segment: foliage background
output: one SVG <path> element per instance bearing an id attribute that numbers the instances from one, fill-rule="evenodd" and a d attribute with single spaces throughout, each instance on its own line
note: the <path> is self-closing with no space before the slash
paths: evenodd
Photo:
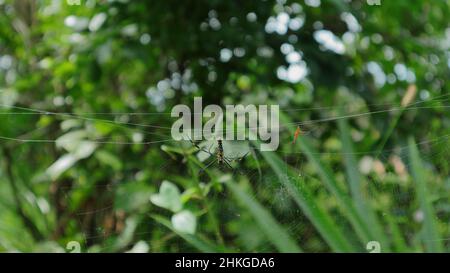
<path id="1" fill-rule="evenodd" d="M 448 137 L 450 124 L 448 107 L 450 54 L 450 1 L 382 1 L 380 6 L 369 5 L 364 1 L 327 0 L 279 1 L 173 1 L 81 0 L 81 6 L 58 0 L 0 0 L 0 251 L 70 251 L 66 247 L 70 241 L 80 242 L 82 252 L 165 252 L 196 251 L 265 252 L 270 251 L 305 252 L 365 252 L 368 241 L 380 242 L 382 252 L 440 252 L 449 250 L 450 190 Z M 283 127 L 280 149 L 275 153 L 254 152 L 235 167 L 239 172 L 221 169 L 215 164 L 198 174 L 208 161 L 201 162 L 195 148 L 189 143 L 172 142 L 170 138 L 170 107 L 180 103 L 192 105 L 193 96 L 203 96 L 203 104 L 274 103 L 281 105 Z M 297 124 L 306 132 L 294 145 L 292 140 Z M 407 92 L 414 97 L 407 103 Z M 225 150 L 236 150 L 231 143 Z"/>

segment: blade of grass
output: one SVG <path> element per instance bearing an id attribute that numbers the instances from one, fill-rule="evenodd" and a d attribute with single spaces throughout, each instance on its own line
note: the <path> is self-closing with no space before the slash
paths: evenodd
<path id="1" fill-rule="evenodd" d="M 401 110 L 395 113 L 395 115 L 391 121 L 390 121 L 388 129 L 385 132 L 382 139 L 376 149 L 375 158 L 379 158 L 379 157 L 383 150 L 386 144 L 391 136 L 399 121 L 402 115 L 406 108 L 401 108 Z"/>
<path id="2" fill-rule="evenodd" d="M 390 252 L 388 240 L 384 233 L 380 223 L 368 200 L 363 188 L 364 183 L 367 183 L 360 174 L 357 161 L 355 157 L 353 144 L 349 133 L 350 129 L 346 119 L 339 119 L 338 124 L 343 151 L 343 157 L 344 159 L 346 172 L 352 196 L 357 210 L 360 216 L 366 223 L 369 228 L 369 231 L 372 236 L 372 240 L 376 240 L 380 242 L 384 250 Z"/>
<path id="3" fill-rule="evenodd" d="M 270 242 L 281 252 L 295 253 L 302 252 L 300 248 L 286 231 L 273 217 L 262 205 L 252 198 L 238 186 L 232 182 L 227 182 L 226 184 L 238 201 L 242 203 L 251 214 L 256 221 L 257 221 L 258 225 L 265 234 Z"/>
<path id="4" fill-rule="evenodd" d="M 402 100 L 401 105 L 399 111 L 396 112 L 395 115 L 389 124 L 389 126 L 381 141 L 378 146 L 376 151 L 375 158 L 378 158 L 383 150 L 386 144 L 391 136 L 399 121 L 405 111 L 414 99 L 417 93 L 417 89 L 416 85 L 410 85 L 407 90 Z"/>
<path id="5" fill-rule="evenodd" d="M 221 252 L 225 252 L 225 249 L 221 248 L 222 247 L 215 246 L 208 242 L 194 235 L 183 233 L 178 231 L 173 228 L 171 222 L 163 217 L 158 215 L 151 215 L 152 218 L 156 221 L 169 229 L 173 232 L 175 233 L 182 238 L 191 245 L 197 249 L 202 252 L 209 253 Z"/>
<path id="6" fill-rule="evenodd" d="M 255 161 L 257 170 L 258 170 L 259 180 L 260 182 L 262 179 L 262 174 L 261 165 L 259 161 L 258 157 L 254 149 L 250 148 L 250 152 L 252 155 Z"/>
<path id="7" fill-rule="evenodd" d="M 415 181 L 417 197 L 420 205 L 420 207 L 424 214 L 423 228 L 424 228 L 424 239 L 425 246 L 427 251 L 432 252 L 442 252 L 443 250 L 442 241 L 438 240 L 440 239 L 438 234 L 436 218 L 430 199 L 426 184 L 428 180 L 426 176 L 424 167 L 421 160 L 417 146 L 413 138 L 411 136 L 408 140 L 409 152 L 411 163 L 411 169 L 414 182 Z"/>
<path id="8" fill-rule="evenodd" d="M 409 249 L 407 245 L 400 229 L 396 221 L 396 217 L 394 217 L 390 214 L 388 212 L 385 216 L 386 222 L 388 223 L 391 233 L 392 241 L 393 241 L 396 252 L 409 252 Z"/>
<path id="9" fill-rule="evenodd" d="M 280 181 L 288 190 L 293 199 L 302 210 L 331 248 L 334 252 L 353 252 L 355 250 L 338 227 L 338 226 L 332 219 L 327 212 L 320 207 L 313 198 L 313 194 L 309 190 L 304 180 L 293 173 L 291 169 L 288 169 L 288 174 L 285 173 L 286 170 L 283 162 L 277 155 L 272 152 L 262 152 L 262 155 L 272 168 L 277 175 Z"/>
<path id="10" fill-rule="evenodd" d="M 303 147 L 303 150 L 308 158 L 312 164 L 316 169 L 323 182 L 329 191 L 336 197 L 339 202 L 339 204 L 347 218 L 354 228 L 356 233 L 363 243 L 370 241 L 372 236 L 371 236 L 367 226 L 358 214 L 355 208 L 349 195 L 340 188 L 338 186 L 337 182 L 329 168 L 318 158 L 317 153 L 313 148 L 309 140 L 305 136 L 297 142 Z"/>

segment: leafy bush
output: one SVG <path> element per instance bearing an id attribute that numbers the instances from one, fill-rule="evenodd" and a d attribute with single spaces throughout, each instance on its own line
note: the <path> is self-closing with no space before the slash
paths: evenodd
<path id="1" fill-rule="evenodd" d="M 448 139 L 450 132 L 449 100 L 450 5 L 448 1 L 382 1 L 380 6 L 368 5 L 366 1 L 272 1 L 104 1 L 82 0 L 80 6 L 66 1 L 38 0 L 3 0 L 0 6 L 0 251 L 43 252 L 171 252 L 190 251 L 213 252 L 367 252 L 379 248 L 383 252 L 443 252 L 449 250 L 450 177 Z M 204 104 L 279 104 L 281 112 L 280 148 L 275 152 L 258 152 L 256 142 L 224 143 L 225 153 L 238 154 L 245 150 L 250 153 L 230 168 L 222 168 L 207 154 L 200 151 L 188 141 L 176 142 L 170 136 L 171 125 L 170 108 L 179 103 L 192 105 L 194 96 L 202 96 Z M 294 143 L 297 127 L 303 131 Z"/>

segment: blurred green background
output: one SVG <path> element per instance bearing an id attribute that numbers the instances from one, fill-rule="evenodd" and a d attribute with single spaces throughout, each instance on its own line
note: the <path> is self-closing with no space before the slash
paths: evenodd
<path id="1" fill-rule="evenodd" d="M 78 1 L 48 0 L 0 0 L 0 252 L 300 252 L 445 252 L 450 250 L 450 180 L 449 149 L 450 1 L 382 0 L 378 6 L 355 0 L 176 1 L 82 0 Z M 192 105 L 194 96 L 203 96 L 203 104 L 279 104 L 281 112 L 280 148 L 275 152 L 261 152 L 255 149 L 240 162 L 233 162 L 233 169 L 221 168 L 215 163 L 204 169 L 214 158 L 206 158 L 190 142 L 175 142 L 170 137 L 171 107 L 180 103 Z M 224 143 L 225 154 L 242 150 L 234 143 Z M 293 140 L 297 126 L 303 130 L 294 145 Z"/>

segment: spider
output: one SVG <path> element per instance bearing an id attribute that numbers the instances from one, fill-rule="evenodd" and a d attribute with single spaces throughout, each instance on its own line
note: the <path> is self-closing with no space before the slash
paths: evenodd
<path id="1" fill-rule="evenodd" d="M 216 160 L 214 160 L 206 166 L 201 170 L 203 171 L 214 163 L 217 162 L 220 167 L 226 166 L 232 170 L 234 170 L 230 163 L 233 161 L 240 161 L 246 157 L 249 153 L 250 152 L 248 152 L 241 157 L 234 158 L 230 158 L 225 156 L 224 155 L 223 141 L 220 139 L 217 140 L 217 151 L 215 155 L 209 151 L 211 149 L 212 145 L 211 146 L 208 151 L 205 149 L 200 147 L 190 139 L 190 141 L 197 149 L 202 151 L 208 154 L 213 157 L 216 157 Z"/>

